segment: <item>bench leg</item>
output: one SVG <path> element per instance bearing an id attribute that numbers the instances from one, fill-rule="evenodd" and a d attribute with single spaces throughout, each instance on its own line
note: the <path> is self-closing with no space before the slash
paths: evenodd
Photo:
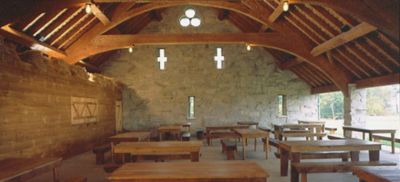
<path id="1" fill-rule="evenodd" d="M 234 154 L 234 150 L 227 150 L 226 152 L 227 160 L 234 160 L 235 159 Z"/>
<path id="2" fill-rule="evenodd" d="M 104 158 L 106 157 L 104 157 L 105 153 L 101 152 L 97 152 L 99 153 L 96 153 L 96 164 L 104 164 L 105 160 Z"/>
<path id="3" fill-rule="evenodd" d="M 245 160 L 245 149 L 246 145 L 245 141 L 247 141 L 247 139 L 243 138 L 242 139 L 242 155 L 243 153 L 242 159 Z"/>
<path id="4" fill-rule="evenodd" d="M 378 155 L 380 155 L 380 151 L 378 150 L 373 150 L 369 151 L 369 160 L 372 161 L 379 161 L 380 156 Z"/>
<path id="5" fill-rule="evenodd" d="M 292 166 L 291 168 L 291 172 L 290 181 L 293 182 L 299 182 L 299 174 Z"/>
<path id="6" fill-rule="evenodd" d="M 199 152 L 191 152 L 191 161 L 194 162 L 198 162 L 199 160 Z"/>
<path id="7" fill-rule="evenodd" d="M 301 173 L 301 182 L 307 182 L 307 173 Z"/>
<path id="8" fill-rule="evenodd" d="M 354 162 L 358 162 L 359 160 L 359 153 L 361 152 L 357 151 L 351 151 L 350 153 L 351 157 L 351 161 Z"/>
<path id="9" fill-rule="evenodd" d="M 257 139 L 258 138 L 254 138 L 254 151 L 256 151 Z"/>
<path id="10" fill-rule="evenodd" d="M 123 158 L 124 154 L 119 153 L 115 153 L 114 156 L 114 162 L 117 164 L 123 164 Z"/>
<path id="11" fill-rule="evenodd" d="M 395 152 L 395 133 L 391 133 L 391 144 L 392 154 L 396 153 Z"/>

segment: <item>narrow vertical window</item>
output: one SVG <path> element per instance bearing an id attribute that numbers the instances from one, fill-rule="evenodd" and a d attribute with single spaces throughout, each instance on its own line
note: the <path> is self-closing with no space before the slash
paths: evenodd
<path id="1" fill-rule="evenodd" d="M 278 95 L 277 99 L 278 101 L 278 115 L 281 116 L 287 116 L 287 108 L 286 99 L 286 95 Z"/>
<path id="2" fill-rule="evenodd" d="M 188 119 L 194 119 L 195 117 L 195 97 L 193 96 L 189 96 L 188 99 Z"/>

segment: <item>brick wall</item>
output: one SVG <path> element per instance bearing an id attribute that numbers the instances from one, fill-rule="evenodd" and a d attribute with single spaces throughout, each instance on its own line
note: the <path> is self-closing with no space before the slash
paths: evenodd
<path id="1" fill-rule="evenodd" d="M 121 90 L 117 84 L 113 81 L 99 76 L 95 76 L 95 82 L 88 81 L 88 75 L 81 67 L 69 65 L 63 62 L 55 60 L 50 60 L 35 52 L 29 52 L 19 56 L 16 54 L 15 49 L 12 44 L 5 42 L 0 36 L 0 159 L 10 157 L 53 156 L 68 156 L 82 152 L 92 148 L 92 145 L 103 141 L 105 137 L 113 134 L 115 127 L 115 101 L 121 99 Z M 97 123 L 73 125 L 71 123 L 71 96 L 80 97 L 88 97 L 98 99 L 98 116 Z"/>

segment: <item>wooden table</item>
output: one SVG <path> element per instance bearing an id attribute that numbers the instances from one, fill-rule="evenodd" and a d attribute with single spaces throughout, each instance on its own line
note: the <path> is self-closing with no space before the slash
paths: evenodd
<path id="1" fill-rule="evenodd" d="M 395 153 L 395 137 L 396 129 L 378 129 L 365 127 L 349 126 L 343 126 L 343 130 L 344 136 L 348 136 L 346 132 L 350 131 L 351 132 L 353 131 L 362 132 L 364 141 L 365 139 L 365 133 L 368 133 L 369 135 L 369 141 L 372 141 L 373 137 L 371 136 L 374 134 L 380 133 L 381 134 L 389 134 L 391 135 L 391 139 L 392 153 Z"/>
<path id="2" fill-rule="evenodd" d="M 281 137 L 285 138 L 285 142 L 287 139 L 287 137 L 305 137 L 308 141 L 309 137 L 311 140 L 314 140 L 314 136 L 315 137 L 320 140 L 328 134 L 324 133 L 318 133 L 306 132 L 308 133 L 300 132 L 299 133 L 293 132 L 284 132 L 280 134 L 283 136 Z"/>
<path id="3" fill-rule="evenodd" d="M 244 161 L 245 157 L 245 146 L 246 148 L 245 142 L 247 139 L 248 138 L 254 138 L 255 140 L 254 146 L 254 150 L 256 150 L 256 139 L 259 138 L 264 138 L 264 150 L 266 153 L 266 159 L 268 159 L 268 143 L 269 133 L 265 131 L 263 131 L 256 129 L 234 129 L 234 130 L 242 139 L 242 152 L 243 156 L 242 158 Z"/>
<path id="4" fill-rule="evenodd" d="M 323 121 L 310 121 L 298 120 L 298 123 L 301 124 L 308 124 L 321 125 L 322 127 L 322 132 L 326 131 L 325 130 L 325 123 L 327 122 Z"/>
<path id="5" fill-rule="evenodd" d="M 146 131 L 133 131 L 131 132 L 121 133 L 110 137 L 109 139 L 112 144 L 116 144 L 122 142 L 130 142 L 141 141 L 148 140 L 150 136 L 150 132 Z"/>
<path id="6" fill-rule="evenodd" d="M 114 146 L 114 154 L 119 156 L 123 158 L 125 156 L 122 154 L 143 155 L 169 155 L 186 153 L 191 155 L 191 160 L 196 162 L 200 160 L 199 159 L 200 149 L 202 145 L 202 141 L 184 141 L 186 142 L 178 141 L 163 141 L 159 142 L 123 142 L 118 144 Z"/>
<path id="7" fill-rule="evenodd" d="M 57 169 L 61 164 L 62 160 L 61 158 L 34 158 L 30 159 L 26 158 L 10 158 L 8 159 L 0 160 L 0 181 L 14 182 L 21 181 L 26 181 L 31 178 L 37 175 L 44 173 L 48 171 L 53 171 L 53 181 L 58 182 L 59 180 Z"/>
<path id="8" fill-rule="evenodd" d="M 279 125 L 275 124 L 274 127 L 274 132 L 275 138 L 279 140 L 280 141 L 284 140 L 283 139 L 282 133 L 286 132 L 289 133 L 293 132 L 296 133 L 322 133 L 323 127 L 321 124 L 287 124 Z"/>
<path id="9" fill-rule="evenodd" d="M 266 182 L 269 174 L 254 161 L 206 161 L 208 162 L 186 163 L 177 163 L 173 162 L 169 163 L 133 163 L 125 164 L 121 167 L 109 175 L 108 178 L 111 182 L 135 181 L 146 182 Z"/>
<path id="10" fill-rule="evenodd" d="M 149 140 L 150 136 L 150 132 L 144 131 L 134 131 L 130 132 L 122 133 L 109 137 L 109 139 L 111 143 L 111 150 L 112 158 L 114 158 L 114 154 L 113 149 L 114 151 L 114 145 L 115 145 L 121 142 L 135 142 L 140 141 Z"/>
<path id="11" fill-rule="evenodd" d="M 209 145 L 211 144 L 211 140 L 212 136 L 211 136 L 213 131 L 227 131 L 227 130 L 233 133 L 235 133 L 231 130 L 236 129 L 242 129 L 249 128 L 249 126 L 247 125 L 222 125 L 218 126 L 206 126 L 206 130 L 207 144 Z"/>
<path id="12" fill-rule="evenodd" d="M 306 141 L 286 141 L 280 143 L 280 160 L 281 176 L 287 176 L 288 168 L 289 156 L 291 156 L 291 162 L 300 162 L 300 154 L 306 152 L 331 151 L 350 151 L 352 161 L 359 161 L 359 152 L 363 150 L 369 150 L 369 161 L 379 161 L 379 152 L 381 149 L 381 145 L 380 143 L 361 140 L 351 139 L 347 139 L 345 140 L 328 140 Z"/>
<path id="13" fill-rule="evenodd" d="M 245 125 L 252 126 L 253 125 L 257 127 L 259 123 L 258 122 L 246 121 L 240 121 L 236 123 L 239 125 Z"/>
<path id="14" fill-rule="evenodd" d="M 400 169 L 398 166 L 372 167 L 363 167 L 359 166 L 357 167 L 353 167 L 353 173 L 358 176 L 358 177 L 360 181 L 371 182 L 400 182 Z"/>
<path id="15" fill-rule="evenodd" d="M 162 137 L 164 133 L 171 133 L 176 135 L 174 136 L 178 136 L 179 140 L 183 140 L 182 139 L 180 135 L 182 127 L 181 125 L 167 125 L 165 126 L 160 126 L 158 129 L 160 141 L 162 141 Z"/>

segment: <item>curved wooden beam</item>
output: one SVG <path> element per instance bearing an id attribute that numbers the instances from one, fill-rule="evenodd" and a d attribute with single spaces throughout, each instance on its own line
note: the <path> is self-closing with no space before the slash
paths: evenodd
<path id="1" fill-rule="evenodd" d="M 303 4 L 309 4 L 332 8 L 334 10 L 355 17 L 376 27 L 394 39 L 399 41 L 399 8 L 400 0 L 289 0 L 289 4 L 294 4 L 298 3 Z"/>
<path id="2" fill-rule="evenodd" d="M 252 9 L 248 7 L 256 7 L 257 4 L 253 5 L 252 3 L 258 3 L 255 1 L 247 1 L 252 6 L 245 6 L 239 3 L 234 3 L 225 1 L 193 0 L 187 0 L 183 1 L 159 2 L 148 3 L 128 11 L 116 11 L 117 13 L 111 19 L 112 21 L 108 25 L 98 24 L 93 28 L 87 32 L 77 41 L 66 50 L 68 57 L 66 61 L 73 64 L 91 54 L 88 46 L 88 42 L 92 42 L 95 38 L 127 20 L 143 13 L 162 8 L 184 5 L 193 5 L 218 8 L 225 9 L 239 13 L 265 25 L 267 25 L 284 35 L 287 42 L 292 44 L 295 43 L 297 48 L 302 48 L 301 54 L 296 51 L 289 48 L 278 48 L 303 58 L 314 67 L 324 73 L 336 86 L 342 90 L 345 95 L 347 95 L 348 85 L 350 78 L 347 74 L 336 65 L 330 63 L 327 59 L 322 56 L 316 57 L 311 56 L 310 53 L 313 47 L 310 47 L 307 41 L 298 33 L 293 32 L 286 24 L 278 23 L 273 24 L 268 20 L 268 16 L 263 15 L 268 14 L 272 12 L 265 12 L 268 10 L 262 10 L 259 8 Z M 122 7 L 116 7 L 121 9 L 125 9 Z"/>

